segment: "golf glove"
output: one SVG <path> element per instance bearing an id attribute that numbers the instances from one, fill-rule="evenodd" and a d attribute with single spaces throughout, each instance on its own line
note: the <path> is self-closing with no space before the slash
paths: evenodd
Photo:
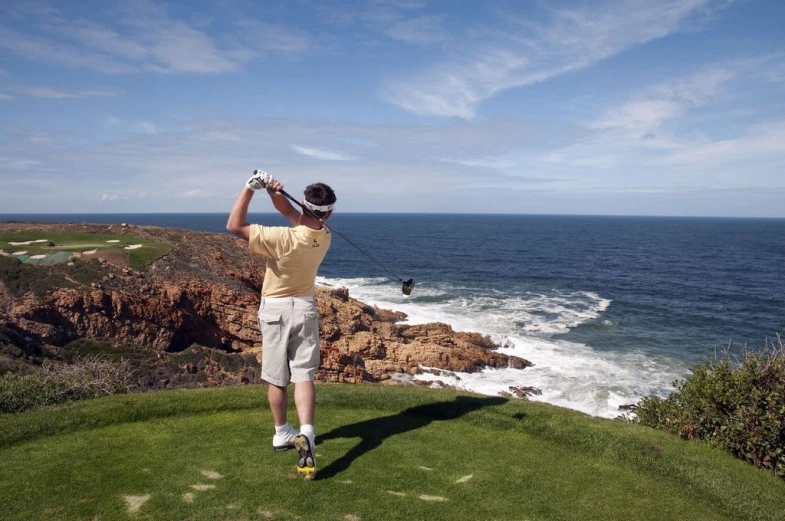
<path id="1" fill-rule="evenodd" d="M 245 186 L 252 191 L 256 191 L 266 187 L 276 181 L 270 174 L 261 170 L 255 170 L 253 175 L 247 182 Z"/>

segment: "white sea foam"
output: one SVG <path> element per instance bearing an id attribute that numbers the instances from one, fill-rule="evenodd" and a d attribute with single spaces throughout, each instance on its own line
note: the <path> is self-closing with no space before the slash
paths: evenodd
<path id="1" fill-rule="evenodd" d="M 599 351 L 583 344 L 551 338 L 553 334 L 563 333 L 590 320 L 610 327 L 612 323 L 601 318 L 612 302 L 593 292 L 566 292 L 555 290 L 549 292 L 510 294 L 490 290 L 480 295 L 475 288 L 417 286 L 413 297 L 405 297 L 378 278 L 336 279 L 319 278 L 319 283 L 348 288 L 353 297 L 371 305 L 407 312 L 409 325 L 443 321 L 459 331 L 472 331 L 488 334 L 501 346 L 500 352 L 529 360 L 536 365 L 525 369 L 487 369 L 479 372 L 437 376 L 429 374 L 418 375 L 417 379 L 427 381 L 436 380 L 468 390 L 490 395 L 509 390 L 510 386 L 532 386 L 543 392 L 530 398 L 574 409 L 597 416 L 614 417 L 619 415 L 618 406 L 636 402 L 646 396 L 653 394 L 664 396 L 672 390 L 672 382 L 687 375 L 687 368 L 683 362 L 665 357 L 654 357 L 635 351 L 633 345 L 629 352 Z"/>

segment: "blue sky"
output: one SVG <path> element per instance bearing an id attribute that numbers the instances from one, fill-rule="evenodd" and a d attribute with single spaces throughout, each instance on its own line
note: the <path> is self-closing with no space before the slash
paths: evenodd
<path id="1" fill-rule="evenodd" d="M 338 211 L 739 216 L 785 217 L 785 3 L 778 0 L 431 1 L 423 0 L 154 2 L 148 0 L 55 2 L 5 0 L 0 9 L 0 212 L 224 212 L 255 167 L 271 172 L 294 194 L 316 180 L 330 184 L 338 194 Z M 270 211 L 266 198 L 253 202 L 252 211 Z"/>

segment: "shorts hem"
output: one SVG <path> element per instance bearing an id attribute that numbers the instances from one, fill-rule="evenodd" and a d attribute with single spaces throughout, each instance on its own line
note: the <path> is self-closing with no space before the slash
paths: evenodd
<path id="1" fill-rule="evenodd" d="M 270 384 L 281 387 L 287 387 L 290 382 L 285 379 L 277 378 L 262 374 L 261 377 L 262 380 Z"/>
<path id="2" fill-rule="evenodd" d="M 307 373 L 309 374 L 299 375 L 296 376 L 292 374 L 291 381 L 293 383 L 311 381 L 315 381 L 315 374 L 313 374 Z"/>

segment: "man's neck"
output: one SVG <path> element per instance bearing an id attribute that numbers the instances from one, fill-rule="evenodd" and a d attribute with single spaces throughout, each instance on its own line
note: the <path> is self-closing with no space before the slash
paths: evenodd
<path id="1" fill-rule="evenodd" d="M 304 213 L 303 213 L 299 222 L 300 225 L 305 226 L 311 229 L 316 230 L 321 230 L 323 226 L 322 222 L 315 218 Z"/>

